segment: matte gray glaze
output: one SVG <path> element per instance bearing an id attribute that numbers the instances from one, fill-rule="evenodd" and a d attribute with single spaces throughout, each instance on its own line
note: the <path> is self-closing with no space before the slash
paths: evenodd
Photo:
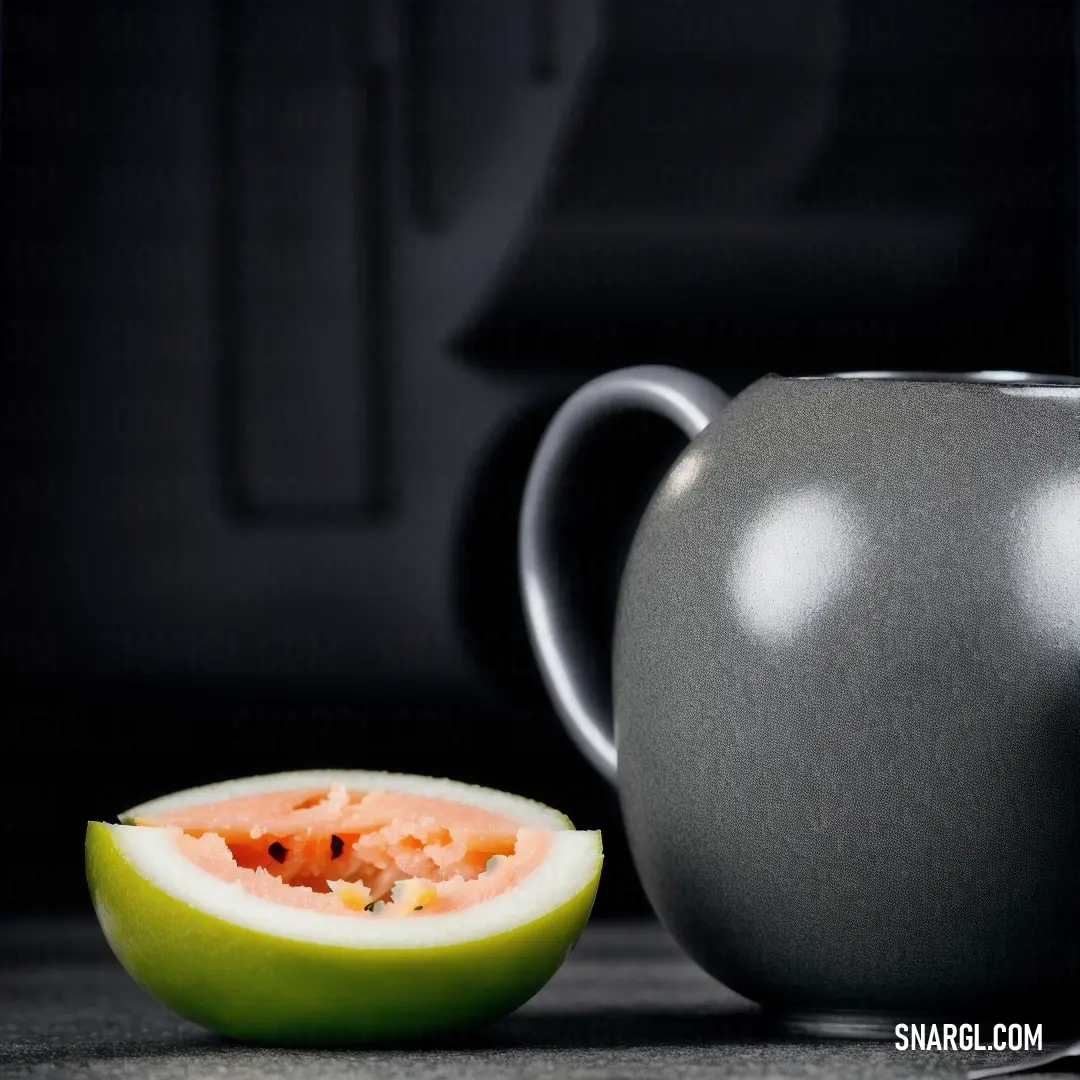
<path id="1" fill-rule="evenodd" d="M 743 392 L 692 442 L 668 472 L 641 521 L 623 576 L 614 642 L 613 683 L 619 791 L 634 858 L 649 897 L 667 927 L 699 963 L 734 989 L 762 1003 L 786 1009 L 1038 1017 L 1080 1003 L 1080 396 L 1080 387 L 1023 382 L 766 377 Z"/>

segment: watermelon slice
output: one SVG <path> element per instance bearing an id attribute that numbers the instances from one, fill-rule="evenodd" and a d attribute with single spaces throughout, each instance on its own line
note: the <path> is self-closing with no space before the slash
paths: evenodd
<path id="1" fill-rule="evenodd" d="M 575 831 L 566 817 L 545 806 L 507 793 L 446 780 L 400 774 L 326 771 L 255 777 L 184 791 L 143 804 L 119 816 L 121 824 L 89 823 L 86 846 L 88 880 L 99 921 L 115 954 L 143 988 L 185 1017 L 235 1038 L 296 1044 L 363 1042 L 430 1035 L 502 1016 L 528 999 L 553 975 L 578 937 L 591 911 L 603 859 L 599 833 Z"/>

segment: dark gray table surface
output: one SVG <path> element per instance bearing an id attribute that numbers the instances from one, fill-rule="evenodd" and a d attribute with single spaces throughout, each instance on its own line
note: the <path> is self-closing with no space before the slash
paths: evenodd
<path id="1" fill-rule="evenodd" d="M 655 923 L 592 923 L 561 972 L 532 1001 L 511 1016 L 474 1033 L 419 1047 L 313 1051 L 235 1045 L 175 1016 L 142 993 L 113 959 L 93 919 L 0 919 L 0 1077 L 129 1077 L 141 1080 L 195 1080 L 199 1078 L 322 1078 L 450 1080 L 460 1077 L 688 1078 L 719 1077 L 861 1078 L 962 1077 L 968 1068 L 1007 1063 L 1010 1054 L 900 1052 L 886 1042 L 830 1041 L 784 1037 L 755 1008 L 696 969 Z"/>

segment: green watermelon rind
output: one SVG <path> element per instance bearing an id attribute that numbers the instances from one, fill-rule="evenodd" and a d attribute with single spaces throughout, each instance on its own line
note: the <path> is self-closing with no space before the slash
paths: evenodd
<path id="1" fill-rule="evenodd" d="M 264 933 L 208 913 L 167 893 L 144 875 L 125 854 L 108 824 L 89 822 L 86 837 L 86 873 L 96 913 L 110 945 L 123 966 L 143 989 L 179 1014 L 214 1031 L 239 1039 L 294 1045 L 379 1042 L 421 1037 L 463 1029 L 507 1014 L 531 998 L 557 971 L 588 921 L 598 885 L 603 858 L 600 834 L 595 832 L 596 869 L 577 891 L 547 912 L 516 927 L 472 940 L 410 948 L 360 947 L 324 944 Z"/>

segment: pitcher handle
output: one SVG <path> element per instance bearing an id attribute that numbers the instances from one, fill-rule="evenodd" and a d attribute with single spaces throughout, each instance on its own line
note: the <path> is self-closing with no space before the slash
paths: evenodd
<path id="1" fill-rule="evenodd" d="M 561 721 L 580 750 L 601 774 L 614 783 L 618 766 L 614 724 L 603 691 L 604 674 L 588 665 L 582 629 L 559 579 L 556 528 L 559 490 L 584 436 L 601 419 L 624 410 L 648 410 L 668 418 L 692 440 L 720 413 L 729 400 L 727 395 L 709 380 L 679 368 L 649 365 L 621 369 L 593 379 L 571 395 L 554 416 L 537 449 L 525 486 L 518 537 L 520 578 L 527 629 L 543 680 Z"/>

